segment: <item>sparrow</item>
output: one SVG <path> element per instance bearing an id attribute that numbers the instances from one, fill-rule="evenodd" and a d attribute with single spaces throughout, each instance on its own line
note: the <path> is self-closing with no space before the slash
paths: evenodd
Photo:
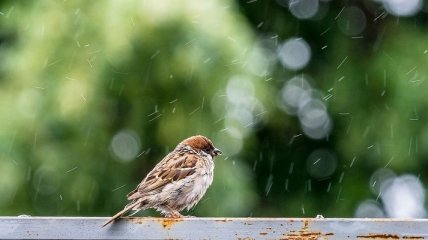
<path id="1" fill-rule="evenodd" d="M 127 199 L 130 201 L 123 209 L 108 220 L 103 227 L 114 221 L 130 211 L 133 211 L 132 215 L 142 210 L 153 208 L 160 212 L 166 217 L 176 218 L 183 217 L 179 212 L 186 208 L 188 210 L 194 207 L 203 196 L 213 180 L 214 163 L 213 158 L 223 153 L 214 146 L 211 140 L 204 136 L 200 135 L 196 135 L 188 138 L 179 143 L 174 150 L 164 157 L 147 175 L 136 188 L 127 195 Z"/>

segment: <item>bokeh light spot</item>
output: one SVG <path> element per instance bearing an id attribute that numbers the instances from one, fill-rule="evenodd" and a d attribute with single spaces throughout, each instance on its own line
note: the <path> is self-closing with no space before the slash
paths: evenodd
<path id="1" fill-rule="evenodd" d="M 298 38 L 289 39 L 279 47 L 278 52 L 279 58 L 284 67 L 291 70 L 297 70 L 301 69 L 307 65 L 311 57 L 311 51 L 310 47 L 304 39 Z"/>
<path id="2" fill-rule="evenodd" d="M 45 165 L 43 165 L 36 170 L 34 174 L 32 182 L 33 188 L 36 192 L 36 194 L 46 195 L 50 195 L 54 193 L 58 188 L 60 183 L 60 177 L 57 169 L 55 169 L 52 167 Z"/>
<path id="3" fill-rule="evenodd" d="M 396 16 L 412 16 L 416 14 L 422 9 L 423 5 L 421 0 L 383 0 L 382 2 L 385 9 L 390 13 Z"/>
<path id="4" fill-rule="evenodd" d="M 308 173 L 313 177 L 318 179 L 322 179 L 328 177 L 334 173 L 337 167 L 337 160 L 335 156 L 329 151 L 325 149 L 317 149 L 311 153 L 307 160 L 306 165 Z"/>
<path id="5" fill-rule="evenodd" d="M 396 177 L 396 174 L 391 170 L 386 168 L 382 168 L 377 170 L 371 175 L 371 177 L 369 183 L 370 190 L 371 190 L 373 194 L 377 196 L 380 192 L 381 190 L 381 186 L 387 182 L 389 180 Z"/>
<path id="6" fill-rule="evenodd" d="M 383 184 L 381 188 L 381 196 L 385 211 L 389 217 L 402 218 L 423 218 L 427 216 L 426 210 L 424 206 L 425 202 L 425 191 L 424 187 L 421 182 L 416 176 L 412 175 L 404 175 L 399 177 L 388 180 L 387 183 Z"/>
<path id="7" fill-rule="evenodd" d="M 355 211 L 354 217 L 359 218 L 381 218 L 385 217 L 385 213 L 383 212 L 382 208 L 379 203 L 374 200 L 369 199 L 364 201 L 360 203 Z"/>
<path id="8" fill-rule="evenodd" d="M 111 142 L 110 148 L 113 155 L 119 160 L 127 162 L 128 161 L 134 160 L 139 153 L 141 149 L 141 144 L 139 136 L 133 131 L 128 129 L 124 129 L 115 134 Z"/>
<path id="9" fill-rule="evenodd" d="M 353 6 L 349 7 L 344 8 L 339 18 L 338 19 L 338 25 L 340 30 L 346 35 L 350 36 L 354 36 L 362 33 L 364 30 L 366 26 L 366 21 L 367 23 L 366 17 L 364 13 L 360 8 Z"/>
<path id="10" fill-rule="evenodd" d="M 318 139 L 325 138 L 330 133 L 332 126 L 331 118 L 327 112 L 326 106 L 319 100 L 315 99 L 311 99 L 311 100 L 299 108 L 298 113 L 299 119 L 301 123 L 303 132 L 309 137 L 314 139 Z"/>
<path id="11" fill-rule="evenodd" d="M 284 87 L 282 88 L 281 95 L 283 102 L 285 105 L 285 111 L 289 114 L 293 115 L 297 113 L 297 110 L 301 104 L 302 105 L 307 102 L 311 99 L 311 87 L 304 75 L 300 75 L 292 78 L 284 84 Z"/>
<path id="12" fill-rule="evenodd" d="M 290 0 L 289 3 L 289 9 L 290 11 L 296 18 L 301 19 L 308 19 L 313 17 L 317 12 L 319 7 L 319 3 L 318 0 Z"/>

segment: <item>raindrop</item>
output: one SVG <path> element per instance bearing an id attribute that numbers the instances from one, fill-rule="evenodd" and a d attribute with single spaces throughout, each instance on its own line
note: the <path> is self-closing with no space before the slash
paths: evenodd
<path id="1" fill-rule="evenodd" d="M 357 158 L 355 155 L 352 159 L 349 167 L 352 168 L 352 166 L 353 166 L 355 161 Z"/>
<path id="2" fill-rule="evenodd" d="M 289 171 L 290 176 L 293 172 L 294 168 L 294 162 L 291 162 L 290 164 Z"/>
<path id="3" fill-rule="evenodd" d="M 312 188 L 311 179 L 309 179 L 306 181 L 307 185 L 306 183 L 307 192 L 311 192 Z"/>
<path id="4" fill-rule="evenodd" d="M 66 173 L 68 173 L 72 172 L 78 168 L 77 166 L 74 167 L 66 171 Z"/>
<path id="5" fill-rule="evenodd" d="M 291 70 L 297 70 L 301 69 L 306 66 L 309 61 L 311 57 L 311 50 L 309 46 L 306 41 L 301 38 L 290 38 L 284 43 L 279 47 L 278 52 L 279 58 L 284 67 Z"/>
<path id="6" fill-rule="evenodd" d="M 345 172 L 342 171 L 341 175 L 340 175 L 338 183 L 340 183 L 338 184 L 342 183 L 344 176 Z"/>
<path id="7" fill-rule="evenodd" d="M 332 184 L 332 182 L 329 182 L 326 192 L 328 192 L 326 193 L 330 192 Z"/>
<path id="8" fill-rule="evenodd" d="M 288 193 L 289 189 L 289 180 L 288 177 L 285 181 L 284 186 L 285 184 L 285 191 L 287 191 Z"/>
<path id="9" fill-rule="evenodd" d="M 252 172 L 255 172 L 257 168 L 257 166 L 258 160 L 255 160 L 253 166 L 252 170 L 254 171 Z"/>
<path id="10" fill-rule="evenodd" d="M 336 203 L 340 200 L 344 200 L 341 198 L 342 188 L 341 186 L 338 191 L 337 198 L 336 199 Z"/>
<path id="11" fill-rule="evenodd" d="M 271 174 L 268 179 L 265 189 L 265 194 L 267 197 L 272 187 L 273 183 L 273 175 Z"/>
<path id="12" fill-rule="evenodd" d="M 126 162 L 130 161 L 135 159 L 140 152 L 141 148 L 141 144 L 139 136 L 133 131 L 128 129 L 123 129 L 116 133 L 112 139 L 110 146 L 111 153 L 119 160 Z"/>
<path id="13" fill-rule="evenodd" d="M 122 185 L 113 189 L 112 192 L 116 191 L 126 186 L 126 184 L 125 184 L 123 185 Z"/>

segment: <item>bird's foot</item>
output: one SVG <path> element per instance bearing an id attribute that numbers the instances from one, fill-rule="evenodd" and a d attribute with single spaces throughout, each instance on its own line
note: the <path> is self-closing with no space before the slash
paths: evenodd
<path id="1" fill-rule="evenodd" d="M 178 211 L 172 211 L 167 213 L 166 212 L 165 217 L 170 218 L 181 218 L 185 216 L 181 215 Z"/>

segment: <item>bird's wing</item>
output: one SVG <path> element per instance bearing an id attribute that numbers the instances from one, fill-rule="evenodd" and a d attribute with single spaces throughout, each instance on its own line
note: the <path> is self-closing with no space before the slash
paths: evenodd
<path id="1" fill-rule="evenodd" d="M 195 154 L 184 154 L 180 153 L 172 152 L 165 157 L 162 161 L 157 164 L 154 168 L 138 186 L 138 187 L 127 195 L 128 200 L 133 200 L 145 196 L 155 194 L 161 192 L 165 185 L 169 183 L 183 179 L 195 173 L 197 164 L 200 157 Z"/>

